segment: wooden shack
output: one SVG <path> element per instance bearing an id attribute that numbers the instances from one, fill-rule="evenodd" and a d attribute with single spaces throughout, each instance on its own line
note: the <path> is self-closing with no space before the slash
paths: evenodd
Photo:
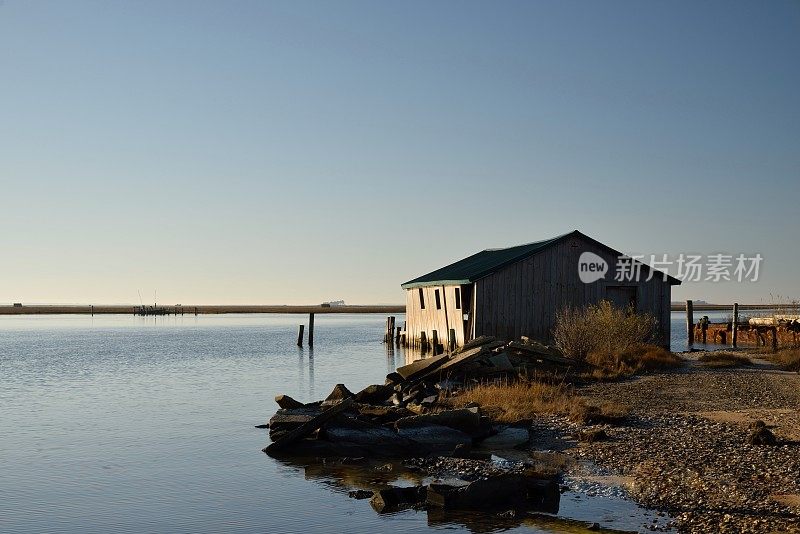
<path id="1" fill-rule="evenodd" d="M 617 281 L 616 265 L 623 254 L 577 230 L 554 238 L 507 248 L 485 250 L 402 284 L 406 292 L 406 343 L 413 345 L 430 343 L 435 337 L 441 345 L 461 346 L 467 341 L 485 335 L 506 339 L 516 339 L 523 336 L 550 342 L 557 312 L 568 306 L 581 306 L 607 300 L 622 308 L 631 306 L 638 311 L 652 313 L 659 322 L 661 344 L 669 344 L 671 286 L 681 284 L 679 280 L 653 269 L 645 264 L 630 260 L 641 272 L 639 279 Z M 606 271 L 590 284 L 583 281 L 579 271 L 603 267 L 583 264 L 586 257 L 595 259 L 594 264 L 606 263 Z"/>

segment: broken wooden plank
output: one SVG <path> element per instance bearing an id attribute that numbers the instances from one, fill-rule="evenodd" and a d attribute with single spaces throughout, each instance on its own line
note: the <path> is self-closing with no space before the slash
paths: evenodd
<path id="1" fill-rule="evenodd" d="M 352 398 L 346 398 L 339 403 L 327 409 L 315 417 L 283 435 L 275 441 L 262 450 L 263 452 L 270 453 L 276 452 L 309 435 L 318 429 L 325 423 L 337 415 L 345 411 L 352 406 L 354 402 Z"/>
<path id="2" fill-rule="evenodd" d="M 417 360 L 408 365 L 402 366 L 397 368 L 396 372 L 402 376 L 406 380 L 411 380 L 437 367 L 447 361 L 448 355 L 445 354 L 433 357 Z"/>

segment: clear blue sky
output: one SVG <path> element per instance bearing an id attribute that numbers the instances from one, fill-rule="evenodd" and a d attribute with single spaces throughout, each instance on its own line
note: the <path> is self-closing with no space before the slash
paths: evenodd
<path id="1" fill-rule="evenodd" d="M 800 154 L 800 2 L 742 2 L 443 2 L 53 2 L 6 0 L 0 3 L 0 246 L 0 302 L 137 302 L 137 290 L 169 303 L 309 303 L 341 298 L 353 303 L 402 302 L 401 282 L 481 249 L 527 242 L 577 229 L 628 253 L 762 253 L 761 280 L 755 284 L 687 284 L 673 291 L 676 299 L 769 301 L 770 294 L 798 297 Z"/>

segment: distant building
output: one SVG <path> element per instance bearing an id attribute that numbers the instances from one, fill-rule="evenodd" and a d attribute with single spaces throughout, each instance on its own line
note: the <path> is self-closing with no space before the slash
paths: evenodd
<path id="1" fill-rule="evenodd" d="M 345 306 L 345 301 L 343 300 L 338 300 L 336 301 L 331 301 L 325 302 L 321 305 L 324 307 L 341 306 Z"/>
<path id="2" fill-rule="evenodd" d="M 13 307 L 22 307 L 22 303 L 13 303 Z"/>
<path id="3" fill-rule="evenodd" d="M 429 343 L 435 330 L 439 343 L 446 344 L 453 335 L 456 347 L 483 334 L 501 339 L 516 339 L 523 336 L 550 342 L 557 313 L 568 306 L 583 306 L 606 300 L 621 308 L 632 306 L 636 311 L 652 313 L 658 321 L 661 344 L 669 343 L 671 287 L 681 281 L 655 270 L 650 278 L 650 266 L 633 261 L 642 275 L 635 281 L 615 281 L 615 268 L 621 253 L 577 231 L 562 236 L 514 247 L 485 250 L 402 284 L 406 292 L 406 339 L 409 344 L 419 344 L 424 336 Z M 583 281 L 579 263 L 586 257 L 594 258 L 592 264 L 585 266 L 596 278 L 590 282 Z"/>

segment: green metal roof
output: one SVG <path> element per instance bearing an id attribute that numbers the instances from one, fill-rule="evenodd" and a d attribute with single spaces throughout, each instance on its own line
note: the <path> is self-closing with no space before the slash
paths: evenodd
<path id="1" fill-rule="evenodd" d="M 437 285 L 459 285 L 471 283 L 491 274 L 504 267 L 522 260 L 539 252 L 570 236 L 579 236 L 592 242 L 616 255 L 620 255 L 620 253 L 576 230 L 553 238 L 513 247 L 485 250 L 407 282 L 400 286 L 404 289 Z M 668 277 L 670 285 L 680 284 L 680 281 L 670 276 Z M 642 264 L 645 269 L 651 269 L 646 264 Z"/>
<path id="2" fill-rule="evenodd" d="M 492 273 L 508 265 L 512 264 L 538 252 L 570 234 L 566 234 L 554 238 L 522 245 L 506 248 L 484 250 L 473 255 L 414 279 L 405 283 L 400 286 L 404 289 L 434 285 L 457 285 L 471 283 Z"/>

